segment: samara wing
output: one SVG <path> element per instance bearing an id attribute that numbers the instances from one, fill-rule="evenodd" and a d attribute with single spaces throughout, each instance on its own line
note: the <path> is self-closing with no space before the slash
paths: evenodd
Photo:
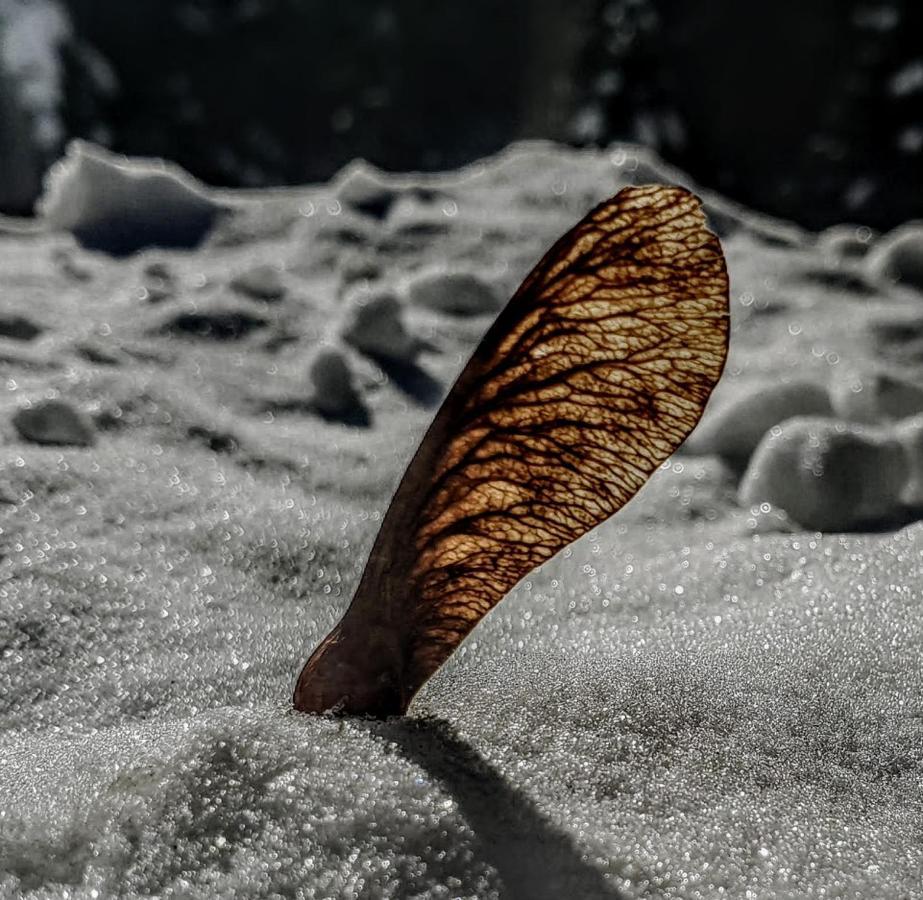
<path id="1" fill-rule="evenodd" d="M 293 701 L 299 710 L 385 715 L 404 712 L 414 694 L 489 610 L 527 573 L 617 511 L 676 449 L 695 426 L 725 363 L 729 325 L 727 274 L 719 242 L 707 228 L 699 200 L 683 188 L 653 185 L 626 188 L 591 212 L 554 245 L 531 272 L 485 336 L 438 411 L 392 500 L 355 596 L 344 618 L 313 654 L 300 676 Z"/>

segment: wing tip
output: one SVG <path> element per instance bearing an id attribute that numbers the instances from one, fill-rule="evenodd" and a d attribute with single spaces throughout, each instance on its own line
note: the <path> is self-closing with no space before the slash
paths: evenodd
<path id="1" fill-rule="evenodd" d="M 681 203 L 690 205 L 690 212 L 701 212 L 704 218 L 704 205 L 702 200 L 697 194 L 681 185 L 654 182 L 635 185 L 629 185 L 622 188 L 612 197 L 599 206 L 604 207 L 614 204 L 632 209 L 638 209 L 662 204 L 658 202 L 664 198 L 670 198 L 663 206 L 668 206 Z"/>
<path id="2" fill-rule="evenodd" d="M 673 206 L 682 207 L 681 213 L 695 218 L 702 229 L 717 240 L 718 236 L 710 226 L 704 202 L 695 192 L 681 185 L 670 183 L 651 182 L 637 185 L 628 185 L 623 187 L 615 194 L 600 203 L 587 214 L 586 220 L 600 223 L 620 213 L 631 212 L 647 209 L 657 209 L 664 210 Z"/>

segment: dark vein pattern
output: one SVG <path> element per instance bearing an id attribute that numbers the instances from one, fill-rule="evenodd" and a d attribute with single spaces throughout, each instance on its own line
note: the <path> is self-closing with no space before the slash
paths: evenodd
<path id="1" fill-rule="evenodd" d="M 418 688 L 447 658 L 481 618 L 526 574 L 619 509 L 692 431 L 721 372 L 726 355 L 729 323 L 727 275 L 718 239 L 708 231 L 698 199 L 682 188 L 655 185 L 627 188 L 592 211 L 553 246 L 526 279 L 482 341 L 446 399 L 410 465 L 386 515 L 355 598 L 342 622 L 317 650 L 302 673 L 295 696 L 295 707 L 308 711 L 338 710 L 381 715 L 404 711 Z"/>

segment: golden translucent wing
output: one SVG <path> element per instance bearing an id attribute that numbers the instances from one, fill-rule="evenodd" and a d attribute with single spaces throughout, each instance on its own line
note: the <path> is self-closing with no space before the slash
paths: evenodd
<path id="1" fill-rule="evenodd" d="M 301 674 L 295 696 L 295 707 L 308 711 L 338 710 L 374 714 L 402 713 L 419 687 L 446 659 L 482 617 L 526 574 L 619 509 L 692 431 L 724 366 L 729 323 L 727 274 L 718 239 L 707 230 L 699 200 L 682 188 L 653 185 L 627 188 L 595 209 L 554 245 L 526 279 L 482 341 L 445 400 L 402 480 L 382 525 L 357 593 L 344 619 L 316 651 Z"/>

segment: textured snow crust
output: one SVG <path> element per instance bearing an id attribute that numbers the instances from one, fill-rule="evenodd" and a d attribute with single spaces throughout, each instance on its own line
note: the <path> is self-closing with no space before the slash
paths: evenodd
<path id="1" fill-rule="evenodd" d="M 400 313 L 416 349 L 402 361 L 337 348 L 368 415 L 361 422 L 316 409 L 316 352 L 333 340 L 355 292 L 381 292 L 443 264 L 513 288 L 545 247 L 589 207 L 627 182 L 684 178 L 633 147 L 579 152 L 530 144 L 458 173 L 423 178 L 379 176 L 391 200 L 371 216 L 324 185 L 252 198 L 192 252 L 152 249 L 118 259 L 82 248 L 66 234 L 0 240 L 0 285 L 9 313 L 34 322 L 30 338 L 0 337 L 0 893 L 2 897 L 613 898 L 923 897 L 923 613 L 923 525 L 912 507 L 897 497 L 873 530 L 835 519 L 829 534 L 807 530 L 768 501 L 742 502 L 737 490 L 748 461 L 701 449 L 675 455 L 622 511 L 519 585 L 417 697 L 407 718 L 378 722 L 301 716 L 288 708 L 297 668 L 348 603 L 392 490 L 443 393 L 492 319 L 406 305 Z M 832 257 L 813 237 L 708 197 L 730 263 L 734 335 L 726 376 L 703 423 L 759 419 L 757 384 L 810 382 L 830 391 L 854 367 L 879 366 L 919 384 L 920 295 L 866 281 L 859 260 Z M 30 443 L 12 425 L 18 408 L 42 398 L 65 400 L 93 423 L 96 439 L 88 448 Z M 271 303 L 233 291 L 230 278 L 257 265 L 279 270 L 287 292 Z"/>

